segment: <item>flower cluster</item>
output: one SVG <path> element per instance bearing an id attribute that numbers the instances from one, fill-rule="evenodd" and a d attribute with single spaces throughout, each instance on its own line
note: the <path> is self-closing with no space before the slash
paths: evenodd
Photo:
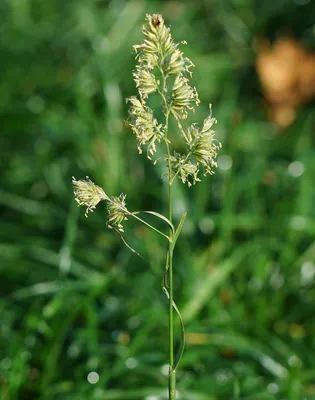
<path id="1" fill-rule="evenodd" d="M 129 213 L 126 207 L 126 201 L 125 203 L 126 195 L 122 194 L 118 197 L 111 197 L 110 200 L 107 205 L 108 215 L 109 213 L 107 220 L 107 226 L 110 228 L 116 227 L 119 231 L 124 232 L 122 224 L 123 220 L 127 220 L 126 214 L 127 216 Z"/>
<path id="2" fill-rule="evenodd" d="M 133 74 L 135 82 L 139 92 L 140 98 L 141 98 L 143 103 L 145 103 L 144 100 L 149 97 L 148 96 L 148 95 L 157 91 L 159 81 L 155 78 L 154 74 L 147 69 L 143 69 L 138 65 L 135 72 Z"/>
<path id="3" fill-rule="evenodd" d="M 137 138 L 139 153 L 142 153 L 142 146 L 146 145 L 148 159 L 156 152 L 156 144 L 164 140 L 167 150 L 167 154 L 164 158 L 167 162 L 169 169 L 169 180 L 171 184 L 177 176 L 190 186 L 199 181 L 198 175 L 201 165 L 204 169 L 204 175 L 214 173 L 213 169 L 216 165 L 217 150 L 222 146 L 214 137 L 214 132 L 211 128 L 217 121 L 210 115 L 205 120 L 201 129 L 195 123 L 189 127 L 186 133 L 179 120 L 187 118 L 189 111 L 194 111 L 194 107 L 199 105 L 199 100 L 196 88 L 190 85 L 189 79 L 192 75 L 190 68 L 194 66 L 192 62 L 180 52 L 179 45 L 187 42 L 175 43 L 170 33 L 170 28 L 165 26 L 162 16 L 158 14 L 147 15 L 147 22 L 143 27 L 144 42 L 134 46 L 137 56 L 138 64 L 133 74 L 139 96 L 130 97 L 127 101 L 130 105 L 128 122 Z M 170 149 L 171 141 L 168 134 L 168 119 L 170 115 L 174 117 L 178 125 L 187 150 L 186 154 L 172 153 Z M 148 107 L 147 102 L 150 95 L 156 92 L 160 94 L 162 100 L 163 112 L 165 116 L 165 125 L 160 124 L 154 116 L 152 109 Z"/>
<path id="4" fill-rule="evenodd" d="M 189 187 L 201 180 L 198 177 L 199 168 L 197 163 L 192 160 L 189 160 L 187 156 L 179 154 L 175 152 L 174 155 L 169 158 L 171 169 L 171 176 L 173 181 L 177 175 L 181 179 L 184 184 L 187 183 Z M 168 162 L 168 156 L 167 159 Z"/>
<path id="5" fill-rule="evenodd" d="M 186 136 L 185 140 L 187 148 L 188 153 L 197 161 L 195 162 L 202 164 L 205 170 L 204 175 L 210 174 L 210 175 L 214 173 L 213 168 L 217 166 L 217 164 L 215 160 L 217 156 L 217 152 L 221 147 L 221 143 L 217 141 L 214 137 L 214 131 L 210 128 L 218 121 L 212 117 L 211 108 L 210 109 L 210 114 L 204 121 L 203 125 L 201 129 L 195 124 L 191 125 Z"/>
<path id="6" fill-rule="evenodd" d="M 187 118 L 187 110 L 194 110 L 194 105 L 199 105 L 199 101 L 198 94 L 196 88 L 192 88 L 189 84 L 189 80 L 185 77 L 180 74 L 176 76 L 171 95 L 171 110 L 174 116 L 178 118 Z"/>
<path id="7" fill-rule="evenodd" d="M 210 114 L 204 121 L 202 128 L 198 128 L 197 124 L 192 124 L 188 129 L 186 134 L 181 126 L 182 134 L 188 152 L 184 155 L 176 153 L 172 156 L 165 158 L 170 161 L 171 173 L 171 183 L 178 176 L 182 181 L 190 186 L 200 181 L 198 175 L 201 165 L 204 169 L 204 176 L 214 174 L 213 168 L 217 166 L 216 159 L 218 150 L 221 148 L 221 143 L 214 138 L 214 132 L 211 128 L 217 121 L 212 116 L 210 106 Z"/>
<path id="8" fill-rule="evenodd" d="M 153 155 L 156 150 L 155 141 L 159 142 L 163 137 L 163 129 L 161 123 L 160 126 L 155 118 L 154 118 L 152 110 L 133 96 L 127 99 L 127 102 L 130 103 L 129 114 L 129 118 L 128 122 L 136 136 L 138 141 L 138 148 L 140 155 L 142 152 L 141 146 L 146 145 L 148 146 L 147 151 L 148 158 Z"/>
<path id="9" fill-rule="evenodd" d="M 75 199 L 79 206 L 85 206 L 86 208 L 85 216 L 87 217 L 90 210 L 92 213 L 100 201 L 106 200 L 107 204 L 108 215 L 107 220 L 107 225 L 109 228 L 113 228 L 123 232 L 122 222 L 127 219 L 126 215 L 130 212 L 127 210 L 125 201 L 126 195 L 122 194 L 118 197 L 111 197 L 107 196 L 103 189 L 95 184 L 87 176 L 85 180 L 81 180 L 77 181 L 73 176 L 72 181 L 74 191 Z"/>
<path id="10" fill-rule="evenodd" d="M 109 197 L 105 193 L 102 188 L 93 183 L 87 176 L 85 180 L 81 180 L 77 181 L 73 176 L 72 181 L 74 191 L 75 199 L 79 206 L 87 206 L 85 214 L 87 218 L 89 211 L 93 212 L 97 205 L 100 201 L 105 200 L 109 201 Z"/>
<path id="11" fill-rule="evenodd" d="M 157 66 L 161 63 L 161 57 L 172 54 L 177 47 L 177 44 L 175 44 L 170 33 L 170 28 L 166 27 L 162 16 L 158 14 L 151 15 L 147 14 L 146 16 L 148 23 L 143 26 L 142 31 L 145 38 L 143 43 L 139 45 L 133 45 L 134 49 L 138 54 L 139 64 L 145 68 L 152 69 Z"/>

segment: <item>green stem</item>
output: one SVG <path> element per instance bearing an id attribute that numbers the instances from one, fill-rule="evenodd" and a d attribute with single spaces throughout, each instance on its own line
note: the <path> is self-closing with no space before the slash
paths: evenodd
<path id="1" fill-rule="evenodd" d="M 169 300 L 169 400 L 175 400 L 176 392 L 176 373 L 175 368 L 173 371 L 174 359 L 174 333 L 173 310 L 173 244 L 171 239 L 169 243 L 168 255 L 168 259 L 169 263 L 168 268 Z M 168 125 L 169 111 L 166 114 L 166 131 L 165 142 L 167 150 L 168 160 L 168 219 L 172 224 L 172 187 L 171 170 L 170 151 L 169 144 L 167 138 Z M 170 229 L 170 237 L 172 238 L 173 234 Z"/>
<path id="2" fill-rule="evenodd" d="M 175 400 L 176 390 L 176 373 L 175 368 L 173 371 L 174 359 L 174 335 L 173 312 L 173 244 L 170 240 L 169 245 L 168 255 L 169 263 L 168 269 L 169 277 L 168 284 L 169 282 L 169 400 Z M 169 193 L 168 197 L 169 203 L 169 219 L 172 223 L 172 186 L 169 178 Z M 169 177 L 171 172 L 169 168 Z"/>
<path id="3" fill-rule="evenodd" d="M 174 248 L 173 243 L 173 233 L 170 228 L 170 238 L 168 252 L 168 273 L 169 295 L 169 400 L 175 400 L 176 394 L 176 370 L 173 369 L 174 363 L 174 332 L 173 309 L 173 252 Z M 168 165 L 168 219 L 172 225 L 172 183 L 173 181 L 171 177 L 172 175 L 170 153 L 170 148 L 168 138 L 168 125 L 169 121 L 170 107 L 165 96 L 166 88 L 166 78 L 161 67 L 160 68 L 162 76 L 162 91 L 159 90 L 164 103 L 165 113 L 165 135 L 164 139 L 167 151 Z"/>

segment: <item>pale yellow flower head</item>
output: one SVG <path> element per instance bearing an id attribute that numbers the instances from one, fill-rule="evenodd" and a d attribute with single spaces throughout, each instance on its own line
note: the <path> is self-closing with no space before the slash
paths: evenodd
<path id="1" fill-rule="evenodd" d="M 187 158 L 187 156 L 176 153 L 175 152 L 174 156 L 170 156 L 170 160 L 173 178 L 176 174 L 185 185 L 186 182 L 189 187 L 201 180 L 198 177 L 199 168 L 197 163 L 193 160 Z"/>
<path id="2" fill-rule="evenodd" d="M 139 66 L 137 66 L 136 70 L 133 74 L 141 99 L 143 100 L 147 98 L 149 94 L 156 92 L 159 83 L 156 79 L 154 75 L 150 70 L 142 68 Z"/>
<path id="3" fill-rule="evenodd" d="M 147 145 L 147 155 L 149 160 L 156 150 L 156 142 L 160 142 L 163 137 L 163 132 L 162 125 L 158 124 L 157 120 L 153 117 L 153 113 L 151 109 L 144 104 L 134 96 L 133 96 L 129 98 L 128 97 L 127 102 L 130 103 L 129 114 L 129 118 L 127 122 L 130 126 L 132 130 L 136 135 L 138 143 L 138 148 L 140 155 L 142 152 L 142 146 Z"/>
<path id="4" fill-rule="evenodd" d="M 211 129 L 217 121 L 216 119 L 212 117 L 211 106 L 210 107 L 210 112 L 209 116 L 205 119 L 201 130 L 195 123 L 188 129 L 188 133 L 186 139 L 187 150 L 188 150 L 198 163 L 202 164 L 204 168 L 204 175 L 209 174 L 211 175 L 214 174 L 213 167 L 217 167 L 216 159 L 218 150 L 221 148 L 221 143 L 214 138 L 215 131 Z"/>
<path id="5" fill-rule="evenodd" d="M 176 76 L 171 95 L 171 109 L 173 113 L 179 118 L 187 118 L 187 110 L 191 110 L 194 111 L 194 107 L 199 105 L 200 102 L 198 96 L 196 89 L 191 87 L 187 78 L 180 74 Z"/>
<path id="6" fill-rule="evenodd" d="M 155 14 L 151 15 L 147 14 L 147 18 L 148 24 L 143 25 L 142 31 L 144 35 L 144 40 L 142 44 L 133 46 L 135 51 L 139 53 L 139 61 L 143 66 L 147 66 L 149 68 L 154 68 L 158 64 L 158 60 L 161 55 L 164 56 L 171 53 L 175 50 L 177 46 L 174 42 L 170 33 L 170 28 L 165 26 L 163 17 L 159 14 Z"/>
<path id="7" fill-rule="evenodd" d="M 126 215 L 130 214 L 129 213 L 126 207 L 126 201 L 125 203 L 126 195 L 122 194 L 118 197 L 114 197 L 114 196 L 110 198 L 110 201 L 107 206 L 108 212 L 107 225 L 109 228 L 113 228 L 113 227 L 117 228 L 120 232 L 124 232 L 123 225 L 122 227 L 122 222 L 127 219 Z"/>
<path id="8" fill-rule="evenodd" d="M 77 181 L 73 176 L 72 181 L 74 191 L 75 199 L 79 206 L 85 206 L 86 208 L 85 216 L 87 217 L 89 211 L 93 212 L 99 202 L 103 200 L 109 200 L 109 197 L 105 193 L 102 188 L 93 183 L 87 176 L 85 180 L 81 180 Z"/>
<path id="9" fill-rule="evenodd" d="M 107 203 L 108 216 L 107 219 L 107 226 L 112 229 L 116 229 L 123 232 L 122 222 L 127 219 L 126 215 L 130 212 L 127 210 L 125 201 L 126 195 L 122 194 L 118 197 L 110 197 L 106 195 L 102 188 L 93 183 L 87 176 L 85 180 L 81 180 L 77 181 L 73 176 L 72 181 L 74 189 L 74 193 L 76 202 L 81 206 L 85 206 L 86 208 L 85 216 L 87 217 L 90 210 L 92 213 L 100 201 L 105 200 Z"/>

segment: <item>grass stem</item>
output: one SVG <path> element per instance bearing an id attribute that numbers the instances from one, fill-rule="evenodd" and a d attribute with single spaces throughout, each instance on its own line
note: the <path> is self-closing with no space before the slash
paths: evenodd
<path id="1" fill-rule="evenodd" d="M 176 390 L 176 373 L 175 368 L 173 371 L 174 359 L 174 333 L 173 310 L 173 253 L 174 247 L 171 239 L 169 243 L 168 256 L 168 273 L 169 295 L 169 400 L 175 400 Z M 165 142 L 167 150 L 168 160 L 168 218 L 172 225 L 172 206 L 173 208 L 172 199 L 172 174 L 170 156 L 170 152 L 169 143 L 167 137 L 168 131 L 168 127 L 169 111 L 166 112 L 165 135 Z M 170 237 L 173 238 L 173 233 L 170 228 Z M 165 87 L 165 83 L 163 86 Z"/>

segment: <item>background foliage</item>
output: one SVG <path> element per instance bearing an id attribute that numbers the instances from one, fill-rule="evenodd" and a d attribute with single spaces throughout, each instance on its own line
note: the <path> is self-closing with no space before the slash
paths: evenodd
<path id="1" fill-rule="evenodd" d="M 178 374 L 181 399 L 195 400 L 252 399 L 310 400 L 315 398 L 315 330 L 314 309 L 315 203 L 314 102 L 300 107 L 295 122 L 283 131 L 267 120 L 260 85 L 255 70 L 255 40 L 259 35 L 274 40 L 280 32 L 290 32 L 308 48 L 314 47 L 315 15 L 314 1 L 290 0 L 268 1 L 241 0 L 180 2 L 105 0 L 1 0 L 0 47 L 1 56 L 0 109 L 1 116 L 0 157 L 1 176 L 0 209 L 1 214 L 0 249 L 1 258 L 0 395 L 1 400 L 30 399 L 60 400 L 91 399 L 137 399 L 156 400 L 165 398 L 167 381 L 167 301 L 161 290 L 165 245 L 155 234 L 129 220 L 126 236 L 133 246 L 144 255 L 145 261 L 133 255 L 105 225 L 106 210 L 99 209 L 87 219 L 73 201 L 71 175 L 81 178 L 88 175 L 111 195 L 126 192 L 129 210 L 145 209 L 166 212 L 163 172 L 137 154 L 134 136 L 124 124 L 126 113 L 124 98 L 136 93 L 131 74 L 135 64 L 132 45 L 140 42 L 145 13 L 160 12 L 171 26 L 176 41 L 187 40 L 185 52 L 195 63 L 194 80 L 202 102 L 193 119 L 202 121 L 206 117 L 209 103 L 213 103 L 213 114 L 218 119 L 217 134 L 223 145 L 216 175 L 189 189 L 176 185 L 175 217 L 188 209 L 188 218 L 175 255 L 176 296 L 186 324 L 187 346 Z M 99 374 L 99 382 L 93 385 L 86 379 L 91 370 Z"/>

